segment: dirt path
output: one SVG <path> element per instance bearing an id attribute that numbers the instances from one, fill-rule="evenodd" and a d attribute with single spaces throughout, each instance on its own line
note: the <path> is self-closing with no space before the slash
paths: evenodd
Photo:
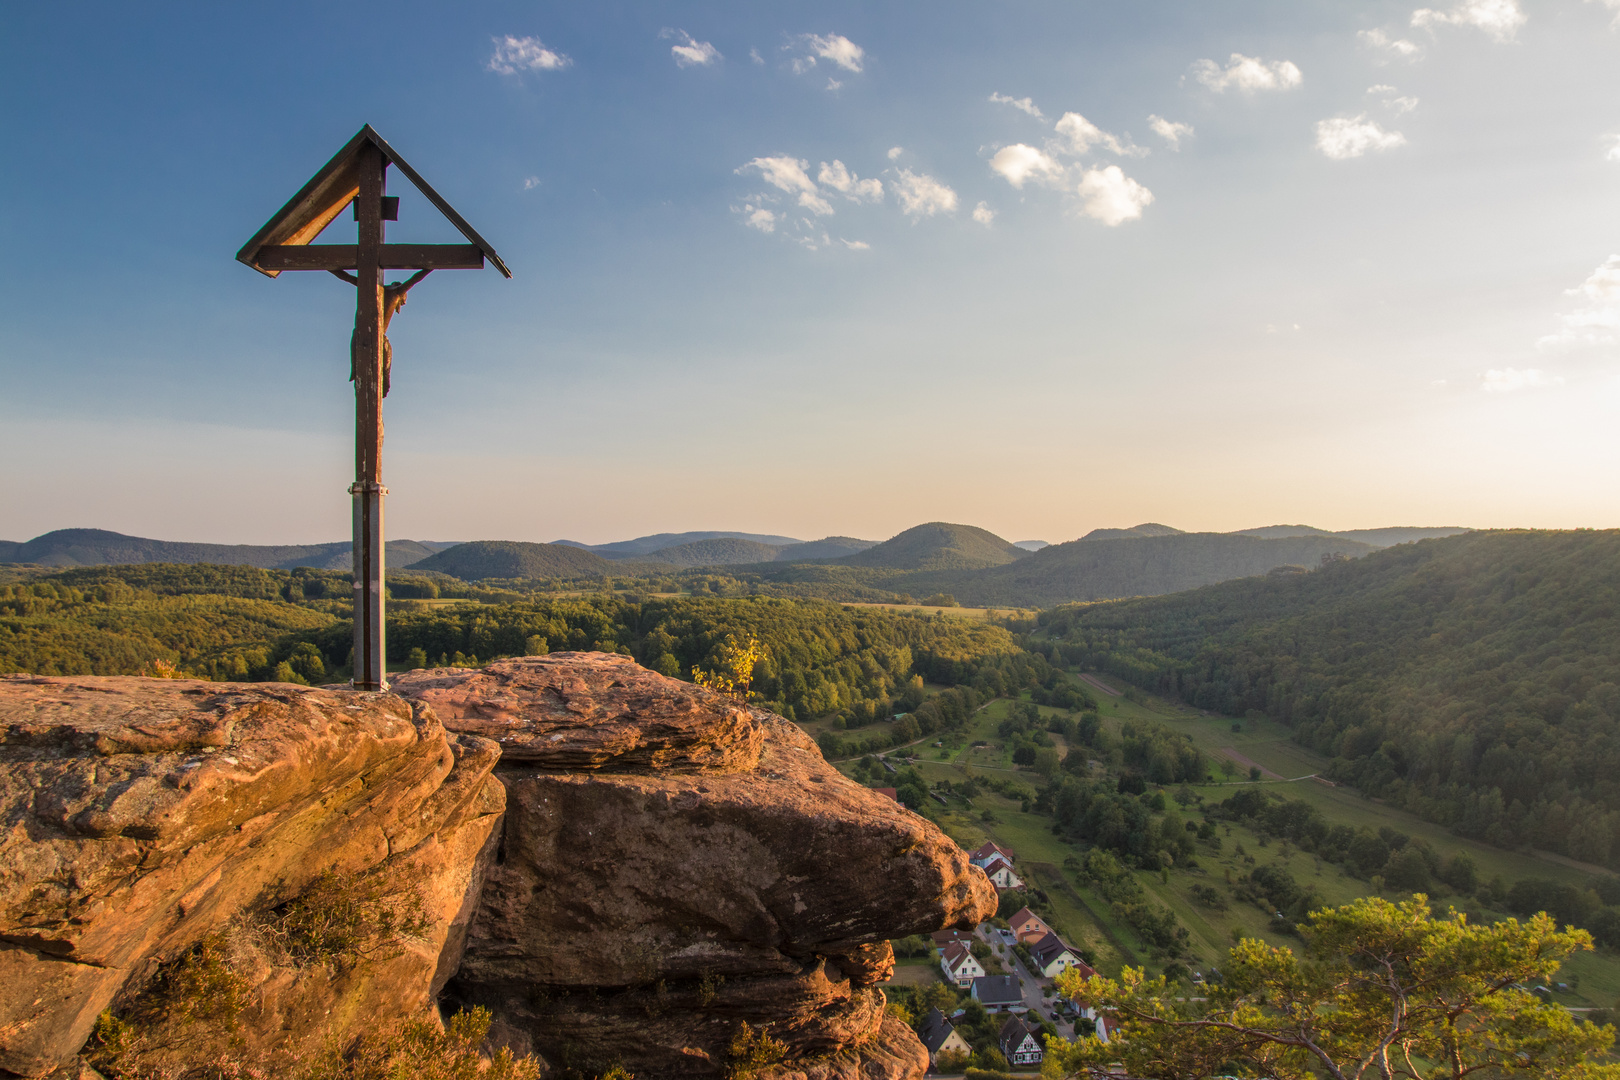
<path id="1" fill-rule="evenodd" d="M 1259 768 L 1263 778 L 1274 780 L 1282 780 L 1287 779 L 1277 773 L 1266 768 L 1230 747 L 1222 747 L 1221 752 L 1225 754 L 1241 767 L 1245 769 Z"/>
<path id="2" fill-rule="evenodd" d="M 1087 673 L 1079 673 L 1078 677 L 1085 682 L 1094 688 L 1110 696 L 1115 697 L 1121 696 L 1121 691 L 1115 689 L 1103 682 L 1099 678 Z"/>

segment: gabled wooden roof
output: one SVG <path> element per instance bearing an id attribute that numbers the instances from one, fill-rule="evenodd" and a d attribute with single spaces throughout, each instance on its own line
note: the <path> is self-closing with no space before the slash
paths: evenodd
<path id="1" fill-rule="evenodd" d="M 511 273 L 492 247 L 368 123 L 280 209 L 236 255 L 238 260 L 271 277 L 282 272 L 257 266 L 257 257 L 264 247 L 309 245 L 359 193 L 358 160 L 360 149 L 367 143 L 378 147 L 387 162 L 398 168 L 425 197 L 508 279 Z"/>

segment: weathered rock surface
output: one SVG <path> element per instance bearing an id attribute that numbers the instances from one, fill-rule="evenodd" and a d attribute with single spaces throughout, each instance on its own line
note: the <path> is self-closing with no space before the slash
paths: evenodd
<path id="1" fill-rule="evenodd" d="M 347 1012 L 370 1023 L 394 1015 L 420 1015 L 455 966 L 485 857 L 504 802 L 504 789 L 488 777 L 499 750 L 472 735 L 449 738 L 428 707 L 395 697 L 271 684 L 222 684 L 115 677 L 0 678 L 0 1069 L 40 1076 L 72 1060 L 103 1009 L 135 991 L 156 966 L 253 911 L 296 897 L 323 871 L 396 875 L 420 893 L 429 924 L 411 948 L 366 975 L 367 986 L 333 994 Z M 279 995 L 262 986 L 258 1008 L 281 1009 L 294 1029 L 301 990 L 291 985 Z"/>
<path id="2" fill-rule="evenodd" d="M 689 684 L 650 673 L 626 657 L 602 653 L 559 653 L 548 656 L 498 662 L 480 670 L 448 669 L 416 670 L 395 677 L 394 692 L 430 704 L 449 729 L 497 740 L 506 765 L 523 764 L 549 770 L 690 771 L 733 771 L 754 766 L 763 744 L 764 726 L 748 708 Z"/>
<path id="3" fill-rule="evenodd" d="M 541 1051 L 552 1063 L 591 1070 L 618 1061 L 647 1076 L 707 1075 L 724 1071 L 726 1044 L 744 1021 L 784 1041 L 804 1078 L 918 1076 L 926 1065 L 920 1045 L 903 1025 L 884 1025 L 882 993 L 868 988 L 893 966 L 888 938 L 976 923 L 994 912 L 995 890 L 955 843 L 924 819 L 838 774 L 796 725 L 603 654 L 556 654 L 494 664 L 480 672 L 425 671 L 399 678 L 397 693 L 431 703 L 451 730 L 470 731 L 524 751 L 504 756 L 496 773 L 509 792 L 504 834 L 475 913 L 461 967 L 447 989 L 459 1002 L 488 1005 L 499 1018 L 499 1033 L 513 1049 Z M 498 692 L 498 707 L 482 706 L 480 694 Z M 643 727 L 636 717 L 653 702 L 652 719 Z"/>

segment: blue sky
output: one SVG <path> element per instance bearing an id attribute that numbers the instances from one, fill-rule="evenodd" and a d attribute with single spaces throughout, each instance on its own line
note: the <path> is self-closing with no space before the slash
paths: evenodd
<path id="1" fill-rule="evenodd" d="M 70 525 L 223 543 L 316 541 L 347 535 L 353 409 L 345 361 L 354 294 L 326 274 L 258 276 L 232 254 L 362 123 L 371 122 L 496 246 L 515 273 L 439 272 L 394 322 L 395 374 L 384 457 L 391 536 L 602 541 L 650 532 L 708 528 L 881 538 L 926 519 L 972 522 L 1014 539 L 1068 540 L 1094 527 L 1154 520 L 1205 530 L 1297 521 L 1338 528 L 1402 524 L 1617 526 L 1620 270 L 1620 0 L 1444 0 L 1440 3 L 1164 3 L 1031 3 L 15 5 L 0 13 L 0 243 L 0 538 L 21 539 Z M 447 241 L 453 232 L 392 173 L 404 205 L 392 240 Z"/>

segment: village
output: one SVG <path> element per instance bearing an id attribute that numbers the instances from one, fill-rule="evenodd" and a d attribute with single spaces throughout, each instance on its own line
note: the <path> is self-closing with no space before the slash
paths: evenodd
<path id="1" fill-rule="evenodd" d="M 1075 969 L 1087 980 L 1097 973 L 1037 914 L 1026 905 L 1004 920 L 985 921 L 971 931 L 947 930 L 931 934 L 942 983 L 967 991 L 971 1000 L 995 1020 L 997 1049 L 1014 1069 L 1039 1069 L 1045 1057 L 1043 1034 L 1054 1031 L 1066 1041 L 1092 1034 L 1107 1043 L 1117 1024 L 1087 1008 L 1079 1008 L 1059 991 L 1054 980 L 1066 970 Z M 965 1004 L 948 1015 L 936 1005 L 917 1019 L 917 1032 L 928 1052 L 931 1074 L 946 1075 L 961 1072 L 975 1052 L 959 1029 L 969 1010 Z M 1000 893 L 1024 889 L 1025 883 L 1016 870 L 1014 852 L 988 840 L 968 856 L 971 862 L 983 870 Z"/>

